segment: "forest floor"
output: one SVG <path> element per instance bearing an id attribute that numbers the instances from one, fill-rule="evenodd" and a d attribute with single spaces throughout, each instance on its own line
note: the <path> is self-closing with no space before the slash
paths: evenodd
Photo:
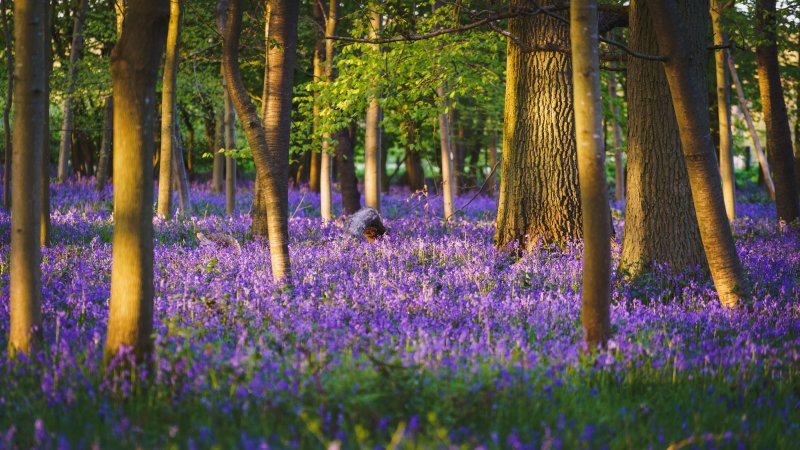
<path id="1" fill-rule="evenodd" d="M 772 206 L 743 203 L 733 227 L 739 252 L 754 288 L 751 310 L 732 312 L 721 307 L 711 284 L 701 271 L 672 276 L 665 270 L 638 280 L 615 280 L 611 315 L 614 335 L 608 350 L 586 355 L 580 325 L 580 243 L 561 249 L 538 248 L 518 261 L 492 247 L 495 201 L 481 196 L 448 225 L 440 221 L 440 199 L 400 192 L 384 197 L 389 234 L 372 245 L 342 236 L 339 227 L 320 224 L 317 195 L 291 191 L 290 249 L 294 274 L 293 287 L 272 283 L 268 249 L 249 235 L 251 191 L 245 186 L 238 194 L 239 216 L 224 218 L 223 196 L 209 194 L 207 185 L 193 186 L 194 214 L 169 222 L 155 219 L 156 365 L 104 377 L 100 369 L 108 309 L 112 228 L 110 191 L 96 193 L 88 182 L 53 186 L 52 246 L 42 250 L 46 350 L 26 363 L 7 362 L 9 236 L 10 216 L 0 211 L 0 448 L 382 448 L 682 448 L 795 448 L 800 439 L 800 235 L 777 230 Z M 197 231 L 229 232 L 241 242 L 243 252 L 198 245 Z M 616 209 L 614 256 L 619 256 L 622 219 Z"/>

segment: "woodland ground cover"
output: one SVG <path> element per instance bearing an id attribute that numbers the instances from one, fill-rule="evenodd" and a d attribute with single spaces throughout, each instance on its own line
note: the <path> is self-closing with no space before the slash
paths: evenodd
<path id="1" fill-rule="evenodd" d="M 670 275 L 664 267 L 645 279 L 616 280 L 611 314 L 614 335 L 608 350 L 588 356 L 583 350 L 580 322 L 580 242 L 563 249 L 538 248 L 518 260 L 492 247 L 494 200 L 480 196 L 447 226 L 441 220 L 441 199 L 397 191 L 383 200 L 389 235 L 372 245 L 343 237 L 337 226 L 320 224 L 316 194 L 290 191 L 290 233 L 295 285 L 289 287 L 272 282 L 268 249 L 249 235 L 250 216 L 224 217 L 224 199 L 194 185 L 195 214 L 169 223 L 156 219 L 156 364 L 106 376 L 100 371 L 109 297 L 112 223 L 110 190 L 97 194 L 87 182 L 53 187 L 52 246 L 43 250 L 44 325 L 47 349 L 31 360 L 12 364 L 7 361 L 9 215 L 0 213 L 0 447 L 123 448 L 231 448 L 340 447 L 350 448 L 475 447 L 496 448 L 662 448 L 672 444 L 705 448 L 790 448 L 800 437 L 800 235 L 776 226 L 772 206 L 743 203 L 733 227 L 739 253 L 753 285 L 754 300 L 747 311 L 724 310 L 701 272 Z M 196 231 L 225 231 L 242 241 L 242 252 L 197 245 Z M 617 208 L 613 252 L 618 257 L 623 221 Z M 248 211 L 252 198 L 249 188 L 238 199 L 239 211 Z"/>

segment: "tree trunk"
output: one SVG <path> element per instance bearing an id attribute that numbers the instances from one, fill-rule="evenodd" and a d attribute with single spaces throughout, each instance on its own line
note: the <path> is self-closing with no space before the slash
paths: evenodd
<path id="1" fill-rule="evenodd" d="M 451 192 L 455 196 L 462 192 L 464 187 L 464 155 L 463 132 L 461 125 L 460 112 L 457 107 L 450 106 L 449 113 L 445 114 L 447 121 L 447 126 L 449 133 L 450 150 L 451 158 Z M 444 89 L 444 95 L 447 96 L 447 89 Z M 445 100 L 445 104 L 450 103 Z"/>
<path id="2" fill-rule="evenodd" d="M 42 152 L 41 201 L 40 226 L 40 241 L 42 246 L 46 247 L 50 247 L 50 238 L 51 224 L 50 215 L 51 211 L 50 198 L 50 125 L 49 121 L 50 87 L 49 82 L 53 67 L 53 59 L 52 48 L 50 44 L 52 39 L 52 25 L 55 19 L 54 15 L 50 12 L 49 8 L 45 7 L 45 48 L 46 70 L 45 95 L 46 109 L 45 118 L 42 124 L 43 128 Z"/>
<path id="3" fill-rule="evenodd" d="M 668 84 L 662 68 L 657 63 L 630 57 L 628 63 L 628 152 L 627 193 L 622 258 L 622 267 L 634 277 L 650 270 L 652 262 L 666 263 L 675 273 L 704 263 L 703 249 L 692 201 L 692 193 L 682 153 L 681 139 Z M 679 7 L 681 16 L 689 24 L 686 28 L 688 50 L 694 62 L 689 75 L 701 85 L 706 86 L 706 60 L 705 39 L 707 3 L 702 1 L 682 0 Z M 630 10 L 630 46 L 636 51 L 648 54 L 658 54 L 658 45 L 650 19 L 651 15 L 650 2 L 634 0 Z M 707 95 L 696 100 L 706 105 Z"/>
<path id="4" fill-rule="evenodd" d="M 789 120 L 781 83 L 778 55 L 777 39 L 776 6 L 776 0 L 756 0 L 756 31 L 759 43 L 756 48 L 757 71 L 767 138 L 768 158 L 774 174 L 775 196 L 778 218 L 790 224 L 800 218 L 800 201 L 798 197 L 798 186 L 795 171 Z"/>
<path id="5" fill-rule="evenodd" d="M 375 82 L 372 87 L 376 91 L 370 96 L 366 114 L 365 147 L 364 188 L 365 202 L 366 206 L 380 211 L 381 177 L 381 126 L 382 114 L 378 99 L 379 84 Z M 376 38 L 381 29 L 381 15 L 376 9 L 371 15 L 370 37 Z M 374 45 L 374 51 L 379 52 L 379 45 Z"/>
<path id="6" fill-rule="evenodd" d="M 7 6 L 6 0 L 0 0 L 0 12 L 3 28 L 7 59 L 7 74 L 6 97 L 3 112 L 4 138 L 4 162 L 3 185 L 3 206 L 8 210 L 11 206 L 11 179 L 12 157 L 12 133 L 10 121 L 11 107 L 13 101 L 14 59 L 12 48 L 11 31 L 8 22 Z"/>
<path id="7" fill-rule="evenodd" d="M 390 180 L 387 172 L 388 150 L 388 144 L 385 139 L 381 139 L 380 151 L 381 153 L 380 169 L 381 173 L 380 177 L 381 183 L 381 194 L 389 194 Z"/>
<path id="8" fill-rule="evenodd" d="M 178 109 L 183 123 L 187 129 L 188 135 L 186 147 L 186 168 L 188 171 L 188 177 L 193 180 L 194 174 L 194 159 L 195 137 L 195 129 L 189 112 L 184 108 L 179 106 Z M 180 138 L 180 125 L 176 120 L 176 132 L 179 137 L 179 142 L 182 142 Z"/>
<path id="9" fill-rule="evenodd" d="M 223 149 L 225 145 L 224 136 L 224 109 L 215 115 L 215 121 L 214 144 L 212 150 L 213 157 L 212 178 L 212 193 L 219 194 L 223 192 L 223 184 L 225 172 L 225 157 L 223 153 L 220 153 L 220 149 Z"/>
<path id="10" fill-rule="evenodd" d="M 491 129 L 493 130 L 489 130 L 489 142 L 488 149 L 489 155 L 488 159 L 491 172 L 489 176 L 490 179 L 487 184 L 491 195 L 496 198 L 498 190 L 497 176 L 496 174 L 497 170 L 496 167 L 498 162 L 497 159 L 497 145 L 498 141 L 497 130 Z"/>
<path id="11" fill-rule="evenodd" d="M 169 4 L 159 0 L 128 1 L 122 33 L 112 53 L 111 62 L 112 85 L 114 100 L 114 221 L 110 307 L 105 354 L 106 363 L 124 347 L 131 349 L 141 360 L 153 350 L 153 242 L 152 207 L 153 197 L 152 162 L 153 150 L 155 89 L 161 57 L 164 49 L 169 18 Z"/>
<path id="12" fill-rule="evenodd" d="M 323 222 L 328 221 L 332 218 L 332 172 L 333 168 L 332 157 L 330 149 L 330 141 L 338 133 L 323 133 L 320 168 L 320 211 Z M 334 40 L 325 40 L 325 61 L 323 73 L 323 80 L 329 83 L 334 80 L 333 64 L 334 50 Z M 330 0 L 327 16 L 325 22 L 325 35 L 334 35 L 337 21 L 337 16 L 338 4 L 336 0 Z"/>
<path id="13" fill-rule="evenodd" d="M 10 314 L 9 357 L 13 358 L 20 353 L 32 356 L 41 346 L 42 336 L 41 303 L 42 296 L 40 235 L 42 154 L 44 134 L 43 123 L 47 118 L 47 73 L 44 69 L 46 62 L 46 2 L 42 0 L 16 0 L 14 6 L 14 43 L 16 59 L 15 65 L 13 151 L 12 162 L 14 175 L 12 190 L 11 237 L 9 287 L 10 301 L 9 310 Z"/>
<path id="14" fill-rule="evenodd" d="M 321 194 L 321 154 L 318 148 L 321 147 L 320 134 L 320 108 L 317 99 L 318 95 L 315 91 L 314 95 L 313 116 L 313 134 L 311 156 L 309 175 L 309 186 L 312 192 L 316 192 Z M 315 83 L 323 80 L 324 70 L 325 38 L 322 31 L 325 27 L 324 15 L 322 9 L 323 1 L 315 1 L 313 8 L 313 18 L 315 26 L 315 44 L 313 60 L 313 75 Z"/>
<path id="15" fill-rule="evenodd" d="M 442 83 L 437 89 L 437 94 L 443 105 L 439 105 L 441 110 L 438 115 L 438 119 L 440 142 L 440 152 L 444 216 L 447 221 L 454 214 L 454 207 L 453 207 L 455 191 L 453 171 L 453 158 L 450 138 L 449 123 L 447 114 L 444 110 L 446 107 L 445 89 Z M 423 186 L 424 184 L 424 174 L 423 176 Z M 407 163 L 407 171 L 409 167 Z"/>
<path id="16" fill-rule="evenodd" d="M 230 215 L 235 212 L 236 182 L 237 175 L 236 170 L 236 157 L 225 155 L 225 185 L 226 207 L 226 213 Z M 225 147 L 226 151 L 235 150 L 237 146 L 235 132 L 235 123 L 236 117 L 230 94 L 226 90 L 224 94 L 224 104 L 225 108 L 224 131 Z M 227 85 L 227 79 L 223 82 Z"/>
<path id="17" fill-rule="evenodd" d="M 231 99 L 239 114 L 254 157 L 260 201 L 254 203 L 254 209 L 263 209 L 258 213 L 266 216 L 266 228 L 257 228 L 255 219 L 252 232 L 259 237 L 268 235 L 273 276 L 275 281 L 290 279 L 291 271 L 288 247 L 288 177 L 289 141 L 291 124 L 292 92 L 297 45 L 297 26 L 299 7 L 297 2 L 290 0 L 271 0 L 270 32 L 277 44 L 268 48 L 269 79 L 266 121 L 266 127 L 262 124 L 257 111 L 249 98 L 242 80 L 238 59 L 238 47 L 241 30 L 242 12 L 238 0 L 231 0 L 228 4 L 228 16 L 224 34 L 223 65 Z"/>
<path id="18" fill-rule="evenodd" d="M 173 179 L 178 199 L 178 210 L 182 213 L 188 213 L 191 208 L 189 186 L 186 170 L 186 166 L 183 157 L 183 147 L 179 123 L 176 119 L 174 125 L 173 137 L 174 141 L 174 150 L 172 154 Z M 177 104 L 172 117 L 178 118 Z"/>
<path id="19" fill-rule="evenodd" d="M 572 0 L 570 6 L 570 26 L 575 102 L 575 125 L 579 170 L 584 239 L 581 318 L 585 341 L 589 349 L 605 345 L 610 335 L 610 275 L 611 253 L 610 248 L 611 222 L 605 173 L 602 113 L 599 77 L 598 25 L 596 0 Z"/>
<path id="20" fill-rule="evenodd" d="M 104 110 L 103 131 L 100 155 L 97 169 L 96 182 L 96 191 L 103 191 L 108 178 L 109 163 L 113 142 L 113 95 L 108 95 L 105 99 Z"/>
<path id="21" fill-rule="evenodd" d="M 774 202 L 775 198 L 775 189 L 767 160 L 749 110 L 741 83 L 738 76 L 732 56 L 728 52 L 728 64 L 733 82 L 736 88 L 739 105 L 744 116 L 759 163 L 760 168 L 758 182 L 759 187 L 765 185 L 769 196 Z"/>
<path id="22" fill-rule="evenodd" d="M 745 293 L 746 285 L 740 261 L 735 247 L 731 230 L 726 214 L 720 176 L 709 131 L 708 108 L 704 103 L 706 87 L 702 77 L 693 75 L 698 60 L 693 55 L 688 37 L 689 29 L 681 18 L 676 5 L 670 2 L 649 2 L 649 6 L 660 53 L 667 57 L 667 62 L 663 64 L 671 93 L 680 134 L 684 157 L 700 232 L 708 263 L 722 305 L 733 307 L 738 306 Z M 699 33 L 704 33 L 707 27 L 703 27 Z M 704 46 L 704 39 L 700 39 L 700 45 Z"/>
<path id="23" fill-rule="evenodd" d="M 612 123 L 614 144 L 615 166 L 615 199 L 619 202 L 625 202 L 625 191 L 626 187 L 623 155 L 622 148 L 622 131 L 619 120 L 619 112 L 617 102 L 618 101 L 617 92 L 616 73 L 612 70 L 609 74 L 608 87 L 612 116 Z"/>
<path id="24" fill-rule="evenodd" d="M 157 214 L 163 218 L 171 219 L 173 171 L 178 169 L 173 167 L 175 158 L 173 154 L 179 150 L 176 145 L 175 131 L 176 115 L 176 92 L 177 72 L 179 61 L 179 52 L 181 33 L 182 0 L 172 0 L 170 4 L 170 16 L 162 84 L 161 115 L 161 137 L 159 182 Z"/>
<path id="25" fill-rule="evenodd" d="M 730 91 L 730 78 L 727 68 L 727 49 L 715 51 L 715 63 L 716 85 L 719 131 L 719 142 L 720 168 L 726 211 L 729 220 L 733 220 L 735 216 L 735 179 L 733 157 L 733 138 L 731 126 Z M 722 27 L 723 6 L 720 0 L 711 0 L 711 14 L 714 45 L 718 46 L 727 45 L 727 40 Z"/>
<path id="26" fill-rule="evenodd" d="M 573 238 L 581 238 L 581 214 L 575 136 L 571 61 L 568 55 L 561 51 L 526 52 L 513 41 L 508 41 L 507 76 L 502 157 L 502 173 L 495 239 L 498 248 L 504 248 L 511 243 L 516 243 L 520 250 L 537 241 L 561 243 Z M 569 27 L 562 22 L 543 14 L 509 19 L 509 31 L 527 46 L 550 46 L 561 50 L 569 47 Z M 514 0 L 511 4 L 529 6 L 533 3 L 526 0 Z M 552 0 L 537 4 L 550 6 Z"/>
<path id="27" fill-rule="evenodd" d="M 83 45 L 83 29 L 86 13 L 88 6 L 88 0 L 80 0 L 77 10 L 74 15 L 74 26 L 69 58 L 69 65 L 67 69 L 67 81 L 66 94 L 62 110 L 62 120 L 61 139 L 59 149 L 59 160 L 57 177 L 59 181 L 64 181 L 69 175 L 69 158 L 71 151 L 70 147 L 73 124 L 73 113 L 72 109 L 73 97 L 75 89 L 77 68 L 77 63 L 82 51 Z"/>
<path id="28" fill-rule="evenodd" d="M 336 150 L 340 190 L 342 197 L 343 210 L 347 214 L 352 214 L 361 209 L 360 194 L 358 190 L 358 181 L 355 168 L 354 159 L 354 126 L 351 124 L 350 126 L 341 130 L 337 135 L 337 143 Z"/>

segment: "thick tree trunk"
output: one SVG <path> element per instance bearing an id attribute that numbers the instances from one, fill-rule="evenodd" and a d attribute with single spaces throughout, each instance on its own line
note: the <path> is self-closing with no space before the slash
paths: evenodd
<path id="1" fill-rule="evenodd" d="M 735 217 L 735 179 L 733 157 L 733 138 L 731 124 L 730 93 L 730 78 L 727 68 L 727 49 L 715 51 L 715 65 L 717 102 L 719 129 L 719 157 L 724 199 L 728 219 L 732 221 Z M 712 23 L 714 45 L 719 46 L 725 45 L 727 41 L 722 25 L 723 3 L 719 0 L 711 0 L 711 6 L 710 10 Z"/>
<path id="2" fill-rule="evenodd" d="M 9 26 L 6 0 L 0 0 L 0 12 L 3 28 L 7 59 L 7 73 L 6 98 L 4 104 L 3 114 L 4 136 L 4 162 L 3 185 L 3 207 L 10 210 L 11 204 L 11 179 L 12 157 L 12 133 L 10 121 L 11 107 L 13 100 L 14 60 L 12 46 L 11 31 Z"/>
<path id="3" fill-rule="evenodd" d="M 96 190 L 101 192 L 104 188 L 108 178 L 109 166 L 109 162 L 113 144 L 113 95 L 108 95 L 105 99 L 104 110 L 103 131 L 101 147 L 96 178 Z"/>
<path id="4" fill-rule="evenodd" d="M 358 181 L 355 168 L 354 159 L 354 126 L 351 124 L 350 126 L 341 130 L 337 135 L 337 143 L 336 150 L 340 190 L 342 197 L 343 210 L 347 214 L 353 214 L 361 208 L 360 194 L 358 190 Z"/>
<path id="5" fill-rule="evenodd" d="M 619 120 L 619 112 L 617 104 L 617 92 L 616 73 L 612 70 L 609 75 L 608 86 L 609 96 L 611 104 L 613 136 L 614 141 L 615 169 L 615 199 L 619 202 L 625 202 L 625 189 L 626 189 L 624 164 L 622 148 L 622 131 Z"/>
<path id="6" fill-rule="evenodd" d="M 381 176 L 381 124 L 382 114 L 378 99 L 378 82 L 372 85 L 375 92 L 370 96 L 366 114 L 365 147 L 364 190 L 366 206 L 373 208 L 380 212 Z M 371 15 L 371 28 L 370 37 L 376 38 L 381 29 L 381 15 L 376 9 Z M 379 52 L 379 46 L 375 44 L 374 50 Z"/>
<path id="7" fill-rule="evenodd" d="M 622 258 L 622 265 L 632 276 L 649 271 L 652 262 L 665 263 L 676 273 L 704 263 L 703 249 L 692 200 L 692 193 L 682 153 L 681 139 L 668 84 L 661 65 L 632 57 L 628 60 L 628 132 L 627 193 Z M 687 22 L 686 32 L 690 33 L 687 40 L 688 50 L 694 62 L 689 76 L 705 87 L 706 74 L 705 57 L 706 1 L 680 0 L 681 17 Z M 630 10 L 630 46 L 636 51 L 649 54 L 659 54 L 656 38 L 650 19 L 651 15 L 650 2 L 634 0 Z M 705 105 L 708 97 L 704 95 L 700 101 Z"/>
<path id="8" fill-rule="evenodd" d="M 14 176 L 12 190 L 10 270 L 9 276 L 10 314 L 9 357 L 13 358 L 19 353 L 31 355 L 41 346 L 42 334 L 41 307 L 42 292 L 41 285 L 41 255 L 40 244 L 42 153 L 44 136 L 43 123 L 47 118 L 47 73 L 44 69 L 46 62 L 46 2 L 42 0 L 16 0 L 14 6 L 14 35 L 15 61 L 13 150 L 12 161 Z"/>
<path id="9" fill-rule="evenodd" d="M 254 219 L 253 235 L 268 236 L 273 277 L 277 281 L 290 279 L 291 273 L 288 245 L 288 184 L 289 142 L 291 123 L 292 91 L 297 45 L 297 26 L 299 7 L 297 2 L 290 0 L 272 0 L 270 10 L 270 32 L 277 44 L 268 49 L 269 78 L 266 125 L 262 124 L 258 113 L 249 98 L 242 80 L 238 59 L 238 47 L 241 30 L 242 12 L 238 0 L 231 0 L 228 4 L 228 16 L 224 34 L 223 65 L 231 99 L 239 114 L 254 157 L 258 188 L 261 192 L 259 202 L 254 202 L 254 209 L 263 209 L 258 213 L 266 216 L 267 229 L 257 227 Z"/>
<path id="10" fill-rule="evenodd" d="M 569 30 L 567 24 L 546 15 L 540 14 L 533 17 L 521 17 L 509 19 L 509 31 L 526 45 L 556 47 L 556 51 L 526 52 L 513 41 L 508 41 L 507 74 L 503 141 L 502 172 L 495 243 L 501 249 L 514 242 L 522 249 L 537 241 L 561 243 L 573 238 L 581 238 L 581 215 L 575 137 L 571 60 L 563 51 L 569 47 Z M 527 0 L 514 0 L 511 4 L 531 6 Z M 541 5 L 550 5 L 552 1 L 536 2 Z"/>
<path id="11" fill-rule="evenodd" d="M 159 0 L 128 1 L 121 37 L 112 52 L 111 68 L 114 103 L 114 222 L 110 308 L 105 352 L 106 363 L 124 347 L 131 349 L 138 358 L 142 359 L 153 350 L 153 243 L 152 206 L 153 198 L 152 161 L 153 149 L 155 89 L 161 57 L 164 50 L 169 19 L 169 4 Z"/>
<path id="12" fill-rule="evenodd" d="M 583 326 L 585 342 L 590 349 L 605 345 L 610 335 L 610 275 L 611 253 L 610 248 L 611 222 L 605 173 L 601 95 L 600 94 L 597 7 L 596 0 L 572 0 L 570 6 L 570 26 L 575 102 L 575 125 L 580 183 L 584 238 L 581 321 Z"/>
<path id="13" fill-rule="evenodd" d="M 667 62 L 663 64 L 671 93 L 680 134 L 684 157 L 700 232 L 708 263 L 722 305 L 733 307 L 739 305 L 745 293 L 746 283 L 725 210 L 720 176 L 709 131 L 708 108 L 704 103 L 706 87 L 702 77 L 692 75 L 697 65 L 697 58 L 693 56 L 689 39 L 691 30 L 680 16 L 677 6 L 670 2 L 648 2 L 660 53 L 666 56 Z M 707 27 L 702 27 L 703 34 Z"/>
<path id="14" fill-rule="evenodd" d="M 789 121 L 781 83 L 776 32 L 776 0 L 756 0 L 756 31 L 759 43 L 756 48 L 756 59 L 763 114 L 766 127 L 768 157 L 774 175 L 775 189 L 775 196 L 778 218 L 789 223 L 800 220 L 800 201 L 798 197 L 798 184 L 795 172 Z"/>
<path id="15" fill-rule="evenodd" d="M 77 11 L 74 16 L 74 26 L 69 58 L 69 65 L 67 69 L 67 81 L 66 94 L 62 110 L 62 119 L 61 138 L 59 150 L 59 160 L 57 177 L 59 181 L 64 181 L 69 175 L 69 158 L 71 151 L 70 147 L 72 139 L 71 138 L 73 126 L 73 114 L 72 107 L 76 81 L 77 63 L 82 51 L 83 45 L 83 29 L 86 13 L 88 6 L 88 0 L 80 0 Z"/>
<path id="16" fill-rule="evenodd" d="M 157 214 L 163 218 L 171 218 L 172 212 L 172 199 L 173 171 L 178 169 L 173 167 L 175 158 L 173 154 L 179 150 L 176 145 L 177 141 L 175 137 L 177 73 L 179 61 L 179 52 L 181 28 L 182 0 L 171 0 L 170 5 L 170 16 L 162 84 L 161 117 L 161 137 L 159 181 Z"/>

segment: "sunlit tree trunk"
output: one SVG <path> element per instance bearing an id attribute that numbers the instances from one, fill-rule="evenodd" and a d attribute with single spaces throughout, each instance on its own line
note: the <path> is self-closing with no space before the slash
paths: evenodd
<path id="1" fill-rule="evenodd" d="M 113 95 L 108 95 L 105 99 L 104 109 L 103 132 L 100 155 L 96 175 L 96 188 L 99 192 L 103 190 L 108 178 L 109 164 L 113 143 Z"/>
<path id="2" fill-rule="evenodd" d="M 42 335 L 41 308 L 42 291 L 41 286 L 41 252 L 40 248 L 41 192 L 43 124 L 47 117 L 47 81 L 45 68 L 46 60 L 46 0 L 14 0 L 14 39 L 15 59 L 13 147 L 12 163 L 14 172 L 12 192 L 10 270 L 9 276 L 10 316 L 9 357 L 22 353 L 30 355 L 40 347 Z"/>
<path id="3" fill-rule="evenodd" d="M 706 86 L 701 77 L 691 76 L 697 64 L 688 41 L 689 31 L 674 2 L 648 2 L 660 53 L 667 58 L 664 67 L 671 94 L 680 134 L 684 157 L 700 232 L 708 263 L 722 305 L 734 307 L 740 304 L 746 289 L 746 283 L 725 210 L 720 175 L 711 138 L 707 107 L 701 99 L 707 99 Z"/>
<path id="4" fill-rule="evenodd" d="M 73 112 L 72 107 L 76 81 L 77 63 L 82 51 L 84 39 L 83 38 L 83 29 L 86 13 L 88 6 L 88 0 L 80 0 L 74 18 L 74 26 L 69 58 L 69 65 L 67 69 L 67 84 L 64 102 L 62 109 L 62 117 L 61 139 L 59 149 L 58 171 L 57 176 L 59 181 L 64 181 L 69 175 L 69 159 L 71 151 L 70 146 L 72 141 L 73 121 Z"/>
<path id="5" fill-rule="evenodd" d="M 9 209 L 11 205 L 11 179 L 12 157 L 12 131 L 10 122 L 11 108 L 13 100 L 14 60 L 12 46 L 11 31 L 8 19 L 7 5 L 6 0 L 0 0 L 0 12 L 3 28 L 7 59 L 7 73 L 6 98 L 4 104 L 3 114 L 4 136 L 4 162 L 3 185 L 3 204 L 4 208 Z"/>
<path id="6" fill-rule="evenodd" d="M 735 209 L 735 183 L 733 145 L 733 138 L 731 124 L 730 91 L 730 78 L 727 68 L 727 49 L 715 51 L 715 66 L 717 103 L 718 107 L 720 168 L 726 211 L 729 220 L 733 220 L 736 214 Z M 722 28 L 722 10 L 724 6 L 720 0 L 711 0 L 711 6 L 710 10 L 712 23 L 714 45 L 719 46 L 725 45 L 728 41 Z"/>
<path id="7" fill-rule="evenodd" d="M 170 218 L 172 209 L 172 190 L 174 166 L 174 153 L 181 150 L 176 148 L 175 129 L 176 120 L 177 72 L 179 61 L 179 51 L 181 35 L 182 0 L 170 0 L 170 16 L 166 47 L 166 51 L 162 83 L 161 116 L 161 139 L 159 181 L 157 214 L 163 218 Z"/>
<path id="8" fill-rule="evenodd" d="M 605 173 L 602 112 L 599 77 L 597 6 L 596 0 L 572 0 L 570 4 L 570 26 L 575 104 L 575 126 L 579 172 L 584 236 L 581 319 L 586 343 L 589 349 L 605 345 L 610 335 L 609 305 L 610 301 L 610 271 L 611 255 L 610 248 L 611 222 Z"/>
<path id="9" fill-rule="evenodd" d="M 374 208 L 379 211 L 381 203 L 380 197 L 381 191 L 381 125 L 382 113 L 378 99 L 378 82 L 372 84 L 375 92 L 370 96 L 366 114 L 365 145 L 364 194 L 366 206 Z M 376 38 L 381 29 L 381 18 L 378 11 L 374 10 L 371 15 L 371 28 L 370 37 Z M 374 51 L 379 51 L 379 45 L 374 45 Z"/>
<path id="10" fill-rule="evenodd" d="M 155 89 L 161 57 L 164 50 L 169 19 L 169 3 L 158 0 L 128 0 L 122 33 L 112 53 L 111 60 L 112 87 L 114 98 L 114 223 L 110 307 L 105 354 L 107 362 L 124 347 L 131 349 L 138 358 L 142 359 L 153 350 L 152 332 L 153 326 L 153 243 L 152 206 L 153 198 L 152 161 L 153 149 Z"/>
<path id="11" fill-rule="evenodd" d="M 692 193 L 682 152 L 681 140 L 669 87 L 662 67 L 658 63 L 630 57 L 628 62 L 627 81 L 628 122 L 627 169 L 627 190 L 622 257 L 621 266 L 632 275 L 637 276 L 650 270 L 653 262 L 666 263 L 675 273 L 705 263 L 703 249 L 692 200 Z M 681 0 L 678 5 L 681 16 L 687 23 L 687 48 L 693 60 L 689 75 L 700 85 L 706 86 L 706 59 L 705 39 L 707 2 L 693 0 Z M 631 3 L 630 16 L 630 46 L 636 51 L 647 54 L 658 54 L 658 46 L 651 20 L 650 1 L 636 0 Z M 708 95 L 695 99 L 707 107 Z"/>
<path id="12" fill-rule="evenodd" d="M 560 243 L 581 236 L 581 213 L 575 139 L 571 60 L 564 51 L 569 47 L 569 28 L 563 22 L 543 14 L 530 17 L 525 16 L 509 19 L 509 32 L 527 46 L 553 47 L 554 51 L 527 52 L 513 41 L 508 42 L 507 71 L 502 158 L 502 172 L 495 239 L 495 244 L 500 248 L 505 248 L 507 244 L 516 243 L 523 249 L 533 242 L 539 241 Z M 512 5 L 532 6 L 532 2 L 525 0 L 513 0 Z M 551 5 L 553 1 L 539 1 L 539 5 Z"/>
<path id="13" fill-rule="evenodd" d="M 756 31 L 758 38 L 756 53 L 757 68 L 763 113 L 766 130 L 768 157 L 774 176 L 775 196 L 778 218 L 789 223 L 800 219 L 800 201 L 798 197 L 798 186 L 795 172 L 790 129 L 788 115 L 781 84 L 780 71 L 778 60 L 776 6 L 776 0 L 756 0 Z"/>
<path id="14" fill-rule="evenodd" d="M 446 107 L 446 101 L 444 85 L 440 84 L 437 88 L 437 95 L 442 103 L 438 117 L 440 144 L 441 173 L 442 177 L 443 205 L 445 219 L 449 219 L 453 214 L 454 187 L 453 178 L 453 159 L 450 138 L 449 123 L 447 114 L 444 110 Z"/>
<path id="15" fill-rule="evenodd" d="M 297 2 L 290 0 L 272 0 L 270 8 L 270 33 L 278 44 L 268 49 L 269 79 L 266 121 L 264 127 L 255 107 L 250 100 L 242 80 L 238 59 L 238 49 L 242 17 L 239 0 L 230 0 L 228 4 L 228 16 L 224 34 L 223 65 L 231 99 L 242 121 L 243 127 L 252 151 L 256 168 L 257 183 L 261 192 L 260 202 L 254 202 L 254 208 L 263 208 L 262 216 L 266 216 L 266 228 L 257 228 L 254 220 L 253 233 L 258 236 L 268 236 L 273 277 L 277 281 L 290 279 L 291 273 L 288 245 L 288 187 L 289 141 L 291 124 L 292 92 L 297 46 L 297 26 L 299 7 Z"/>

